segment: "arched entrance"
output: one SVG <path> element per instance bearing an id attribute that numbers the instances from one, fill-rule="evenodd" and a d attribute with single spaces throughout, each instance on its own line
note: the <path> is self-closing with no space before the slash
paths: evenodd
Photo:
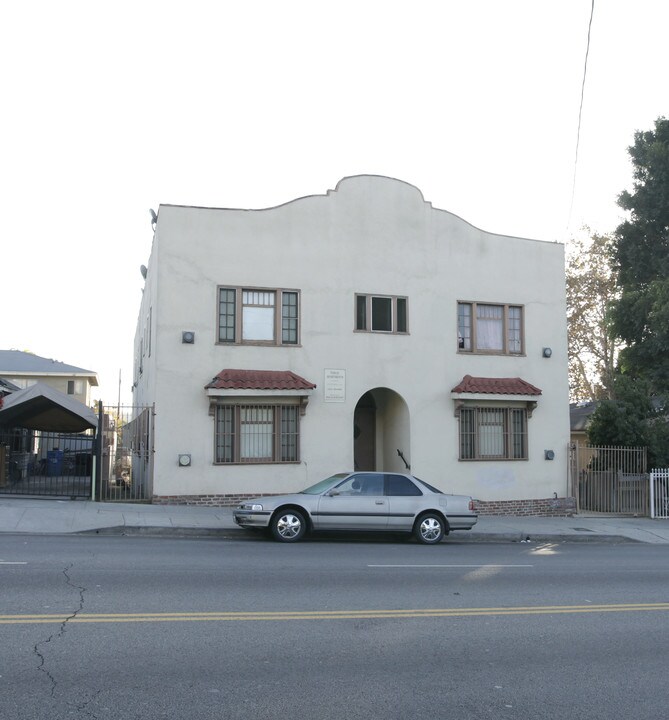
<path id="1" fill-rule="evenodd" d="M 408 408 L 403 398 L 396 392 L 387 388 L 376 388 L 363 394 L 356 405 L 353 426 L 354 458 L 354 470 L 360 470 L 398 472 L 405 472 L 410 461 L 410 422 Z"/>

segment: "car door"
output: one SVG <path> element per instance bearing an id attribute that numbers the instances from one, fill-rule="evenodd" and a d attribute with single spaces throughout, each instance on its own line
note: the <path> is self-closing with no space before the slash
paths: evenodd
<path id="1" fill-rule="evenodd" d="M 411 530 L 415 517 L 424 507 L 424 496 L 420 488 L 408 477 L 402 474 L 386 474 L 386 490 L 389 508 L 388 530 Z"/>
<path id="2" fill-rule="evenodd" d="M 315 529 L 384 530 L 388 521 L 388 503 L 384 493 L 384 478 L 382 473 L 366 473 L 362 472 L 353 474 L 327 493 L 320 496 L 317 512 L 312 514 Z"/>

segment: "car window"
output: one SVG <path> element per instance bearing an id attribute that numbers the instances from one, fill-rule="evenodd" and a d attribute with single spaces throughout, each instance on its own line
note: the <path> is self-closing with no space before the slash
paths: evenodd
<path id="1" fill-rule="evenodd" d="M 314 485 L 302 490 L 300 494 L 313 494 L 315 495 L 320 494 L 333 486 L 338 479 L 346 477 L 349 473 L 340 473 L 319 482 Z"/>
<path id="2" fill-rule="evenodd" d="M 421 485 L 422 485 L 428 489 L 432 492 L 439 494 L 444 494 L 442 491 L 434 487 L 426 482 L 421 480 L 413 475 L 413 479 Z"/>
<path id="3" fill-rule="evenodd" d="M 334 489 L 337 495 L 361 495 L 361 484 L 359 478 L 356 476 L 349 477 L 343 482 L 337 485 Z"/>
<path id="4" fill-rule="evenodd" d="M 419 496 L 423 494 L 419 488 L 408 478 L 406 476 L 386 474 L 387 486 L 387 494 L 390 496 Z"/>
<path id="5" fill-rule="evenodd" d="M 370 496 L 384 496 L 383 479 L 383 475 L 379 473 L 356 473 L 345 481 L 342 485 L 338 486 L 337 490 L 341 489 L 343 485 L 350 484 L 352 488 L 355 484 L 355 494 Z"/>

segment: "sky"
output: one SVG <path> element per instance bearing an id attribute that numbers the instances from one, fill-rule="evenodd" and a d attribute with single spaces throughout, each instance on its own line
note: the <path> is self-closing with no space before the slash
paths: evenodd
<path id="1" fill-rule="evenodd" d="M 333 189 L 342 177 L 368 173 L 394 177 L 417 186 L 426 200 L 489 232 L 567 243 L 587 226 L 597 233 L 612 232 L 624 216 L 615 199 L 633 183 L 628 151 L 637 130 L 651 130 L 657 117 L 669 115 L 669 57 L 666 46 L 669 6 L 664 0 L 595 0 L 583 93 L 582 89 L 592 0 L 340 0 L 326 3 L 315 0 L 156 1 L 36 0 L 5 6 L 0 34 L 2 100 L 0 142 L 0 244 L 2 251 L 0 349 L 18 349 L 98 372 L 100 384 L 93 396 L 111 405 L 120 400 L 130 404 L 134 335 L 143 284 L 139 266 L 148 264 L 153 236 L 149 209 L 164 204 L 260 209 Z"/>

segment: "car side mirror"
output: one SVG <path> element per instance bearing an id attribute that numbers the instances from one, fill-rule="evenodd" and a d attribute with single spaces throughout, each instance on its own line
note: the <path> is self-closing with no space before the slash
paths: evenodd
<path id="1" fill-rule="evenodd" d="M 341 493 L 338 490 L 334 489 L 332 489 L 326 493 L 326 495 L 332 497 L 337 496 Z"/>

